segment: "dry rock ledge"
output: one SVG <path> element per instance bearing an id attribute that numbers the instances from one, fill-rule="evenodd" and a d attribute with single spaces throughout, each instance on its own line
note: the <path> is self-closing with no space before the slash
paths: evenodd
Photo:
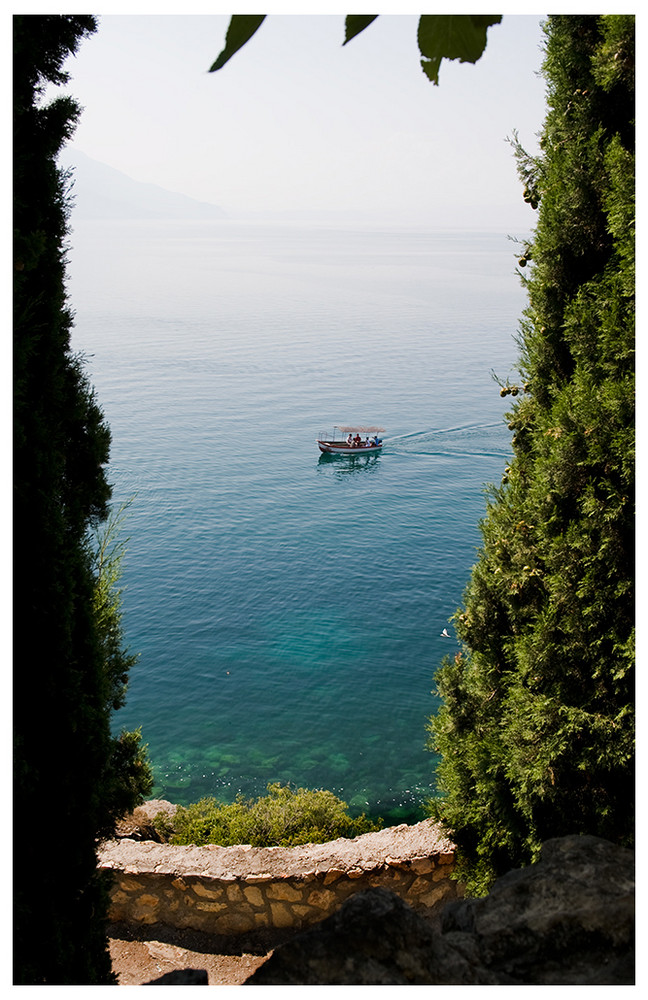
<path id="1" fill-rule="evenodd" d="M 431 819 L 412 826 L 400 825 L 352 838 L 288 848 L 280 847 L 256 848 L 249 846 L 174 846 L 147 840 L 120 839 L 104 843 L 99 853 L 99 866 L 114 873 L 110 913 L 111 921 L 139 925 L 156 923 L 219 934 L 240 934 L 268 928 L 300 928 L 320 921 L 337 909 L 349 896 L 366 889 L 381 887 L 393 891 L 420 912 L 428 914 L 461 894 L 457 883 L 450 878 L 455 860 L 455 846 Z M 160 802 L 147 804 L 149 815 L 153 808 L 168 805 Z"/>
<path id="2" fill-rule="evenodd" d="M 425 919 L 398 896 L 379 888 L 355 895 L 316 927 L 308 928 L 278 946 L 245 983 L 251 985 L 408 985 L 629 986 L 635 983 L 634 853 L 597 837 L 572 835 L 544 842 L 539 861 L 523 869 L 513 870 L 495 882 L 488 897 L 454 901 L 444 908 L 438 921 Z"/>

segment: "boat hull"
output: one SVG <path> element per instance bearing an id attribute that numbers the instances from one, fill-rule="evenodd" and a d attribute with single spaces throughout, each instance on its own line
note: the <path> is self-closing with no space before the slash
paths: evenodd
<path id="1" fill-rule="evenodd" d="M 345 442 L 326 441 L 317 439 L 317 444 L 321 452 L 325 454 L 342 455 L 348 457 L 357 457 L 365 455 L 378 453 L 383 449 L 383 444 L 366 446 L 361 445 L 356 447 L 350 446 Z"/>

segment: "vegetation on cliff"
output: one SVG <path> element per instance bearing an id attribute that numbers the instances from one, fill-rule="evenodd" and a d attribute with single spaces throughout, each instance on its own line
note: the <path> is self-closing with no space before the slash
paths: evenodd
<path id="1" fill-rule="evenodd" d="M 373 822 L 364 814 L 354 818 L 347 813 L 347 805 L 330 791 L 320 790 L 295 789 L 275 783 L 268 785 L 267 796 L 247 800 L 240 795 L 234 803 L 226 804 L 211 798 L 205 798 L 186 807 L 179 807 L 170 821 L 162 812 L 156 819 L 157 831 L 173 844 L 216 844 L 222 846 L 249 844 L 255 847 L 278 846 L 293 846 L 309 843 L 322 843 L 342 837 L 349 838 L 383 828 L 380 820 Z"/>
<path id="2" fill-rule="evenodd" d="M 122 704 L 130 658 L 122 649 L 119 609 L 114 590 L 116 559 L 97 559 L 95 531 L 108 514 L 111 491 L 105 475 L 111 436 L 79 359 L 70 349 L 72 318 L 65 291 L 65 261 L 68 209 L 65 174 L 56 166 L 56 155 L 74 130 L 80 109 L 69 96 L 45 102 L 44 87 L 66 82 L 63 62 L 97 26 L 91 16 L 19 16 L 14 17 L 14 634 L 14 891 L 14 975 L 16 984 L 88 984 L 113 982 L 105 932 L 106 893 L 96 874 L 96 839 L 112 832 L 117 817 L 135 806 L 150 789 L 150 773 L 137 732 L 114 737 L 109 726 L 113 711 Z M 33 816 L 47 817 L 47 864 L 43 864 L 43 827 Z"/>
<path id="3" fill-rule="evenodd" d="M 439 815 L 456 832 L 472 882 L 533 859 L 542 839 L 583 831 L 629 844 L 633 835 L 634 279 L 634 19 L 626 15 L 549 17 L 545 69 L 550 107 L 537 160 L 515 147 L 528 202 L 540 209 L 535 236 L 519 257 L 530 302 L 521 324 L 519 384 L 501 387 L 516 400 L 509 416 L 514 455 L 501 486 L 492 490 L 483 530 L 483 547 L 455 622 L 463 651 L 445 662 L 437 677 L 443 708 L 431 724 L 433 746 L 441 754 Z M 14 17 L 14 513 L 15 543 L 14 797 L 15 837 L 14 975 L 16 984 L 109 984 L 112 978 L 105 934 L 106 893 L 96 874 L 96 839 L 111 834 L 116 818 L 136 805 L 151 785 L 139 733 L 111 735 L 110 716 L 122 704 L 131 656 L 123 649 L 113 571 L 91 540 L 109 512 L 110 488 L 105 475 L 111 436 L 79 359 L 69 349 L 72 317 L 65 293 L 66 177 L 56 166 L 57 152 L 73 132 L 80 108 L 69 97 L 43 103 L 44 86 L 66 82 L 63 62 L 96 27 L 95 19 L 81 14 Z M 365 816 L 352 820 L 332 794 L 270 788 L 266 800 L 222 806 L 203 802 L 185 812 L 190 842 L 205 827 L 209 842 L 284 843 L 355 835 L 373 827 Z M 42 829 L 26 820 L 36 808 L 48 818 L 48 865 L 42 865 Z M 297 821 L 294 796 L 304 808 Z"/>
<path id="4" fill-rule="evenodd" d="M 443 708 L 430 723 L 432 748 L 441 755 L 437 779 L 445 797 L 435 802 L 437 814 L 452 828 L 466 858 L 465 873 L 475 888 L 487 885 L 494 874 L 533 860 L 543 839 L 574 833 L 596 834 L 628 845 L 632 840 L 634 819 L 634 503 L 634 17 L 625 15 L 550 17 L 545 26 L 548 111 L 537 160 L 514 143 L 526 200 L 539 209 L 534 239 L 519 254 L 529 303 L 521 322 L 519 380 L 502 386 L 501 393 L 516 398 L 509 418 L 514 454 L 500 486 L 492 489 L 482 530 L 483 545 L 454 624 L 464 648 L 453 658 L 447 658 L 436 677 Z"/>

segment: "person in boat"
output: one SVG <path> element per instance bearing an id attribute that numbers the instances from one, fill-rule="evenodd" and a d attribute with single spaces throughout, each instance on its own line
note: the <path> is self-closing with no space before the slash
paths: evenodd
<path id="1" fill-rule="evenodd" d="M 350 432 L 347 437 L 346 441 L 347 445 L 352 446 L 353 444 L 353 437 L 351 432 Z"/>
<path id="2" fill-rule="evenodd" d="M 365 447 L 370 447 L 370 440 L 368 436 L 366 436 L 364 444 Z"/>
<path id="3" fill-rule="evenodd" d="M 353 446 L 355 447 L 359 447 L 361 443 L 361 439 L 359 434 L 357 432 L 355 436 L 353 439 Z"/>

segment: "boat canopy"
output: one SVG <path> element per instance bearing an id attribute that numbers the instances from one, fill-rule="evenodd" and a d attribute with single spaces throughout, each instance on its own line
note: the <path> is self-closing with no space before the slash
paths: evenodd
<path id="1" fill-rule="evenodd" d="M 343 432 L 356 432 L 373 433 L 384 432 L 384 428 L 376 426 L 357 426 L 335 425 L 337 429 Z"/>

